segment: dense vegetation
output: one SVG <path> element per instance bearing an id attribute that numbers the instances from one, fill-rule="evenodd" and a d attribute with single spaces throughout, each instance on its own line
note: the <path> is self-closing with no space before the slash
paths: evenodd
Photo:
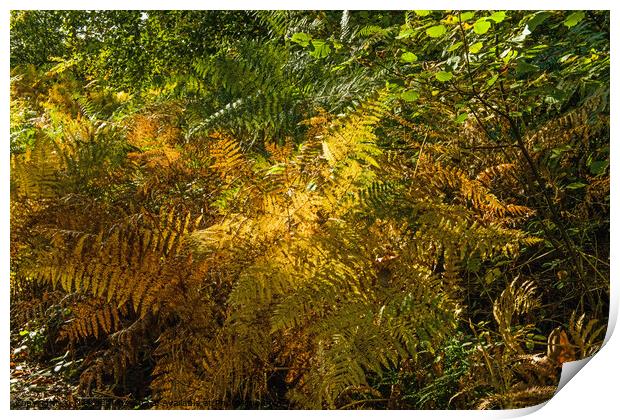
<path id="1" fill-rule="evenodd" d="M 600 347 L 606 327 L 609 288 L 609 13 L 597 11 L 224 12 L 200 11 L 13 11 L 11 15 L 11 296 L 12 365 L 37 362 L 49 377 L 62 377 L 71 390 L 58 406 L 82 408 L 97 398 L 137 407 L 180 408 L 312 408 L 377 409 L 514 408 L 538 404 L 554 395 L 562 363 L 591 355 Z M 14 407 L 24 396 L 13 389 Z"/>

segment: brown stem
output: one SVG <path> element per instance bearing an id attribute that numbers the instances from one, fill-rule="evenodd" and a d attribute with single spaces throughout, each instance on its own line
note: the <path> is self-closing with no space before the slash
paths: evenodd
<path id="1" fill-rule="evenodd" d="M 535 162 L 527 149 L 518 125 L 515 120 L 511 117 L 508 103 L 505 98 L 505 94 L 501 80 L 499 85 L 502 90 L 502 98 L 504 102 L 504 111 L 494 106 L 480 96 L 476 89 L 470 64 L 469 57 L 469 50 L 465 32 L 462 23 L 460 13 L 459 14 L 459 26 L 463 42 L 467 74 L 471 83 L 472 95 L 484 106 L 489 110 L 504 118 L 508 123 L 510 127 L 511 136 L 525 159 L 536 184 L 538 184 L 539 189 L 542 193 L 548 212 L 548 216 L 558 229 L 566 250 L 570 258 L 574 261 L 577 272 L 582 288 L 585 288 L 585 273 L 575 250 L 574 245 L 561 221 L 561 217 L 548 192 L 545 187 L 545 183 Z M 532 183 L 528 176 L 528 182 L 531 189 L 535 190 L 537 186 Z"/>

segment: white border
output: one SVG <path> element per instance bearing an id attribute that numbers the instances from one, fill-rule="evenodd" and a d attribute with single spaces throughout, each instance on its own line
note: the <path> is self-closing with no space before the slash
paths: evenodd
<path id="1" fill-rule="evenodd" d="M 618 141 L 619 136 L 614 117 L 618 117 L 615 104 L 618 97 L 618 61 L 617 57 L 618 33 L 620 27 L 619 8 L 611 1 L 591 0 L 587 2 L 572 0 L 534 0 L 502 2 L 485 0 L 448 1 L 444 0 L 408 1 L 381 0 L 381 2 L 364 0 L 350 1 L 319 0 L 309 1 L 271 0 L 256 2 L 233 0 L 218 2 L 179 0 L 171 2 L 136 0 L 80 1 L 23 1 L 5 0 L 0 7 L 0 35 L 3 47 L 0 51 L 0 58 L 6 77 L 0 88 L 2 99 L 0 124 L 3 142 L 0 152 L 0 195 L 3 199 L 0 203 L 0 266 L 4 289 L 0 296 L 6 319 L 0 326 L 0 334 L 4 343 L 4 360 L 8 362 L 9 342 L 9 149 L 9 10 L 14 9 L 253 9 L 320 9 L 331 10 L 448 9 L 478 10 L 483 9 L 510 9 L 525 10 L 562 9 L 566 10 L 597 9 L 611 10 L 612 124 L 612 138 Z M 619 290 L 619 272 L 617 264 L 611 263 L 612 293 L 609 329 L 604 348 L 588 363 L 586 367 L 545 405 L 537 408 L 511 411 L 334 411 L 324 412 L 302 411 L 231 411 L 185 412 L 137 411 L 125 413 L 140 418 L 169 416 L 182 417 L 201 415 L 229 420 L 231 416 L 251 417 L 260 419 L 309 418 L 324 416 L 339 418 L 362 418 L 391 417 L 424 419 L 451 418 L 505 418 L 518 417 L 531 412 L 528 418 L 601 419 L 616 417 L 618 412 L 620 361 L 620 342 L 616 335 L 609 337 L 617 321 Z M 612 174 L 611 207 L 611 261 L 616 262 L 620 256 L 620 250 L 614 246 L 620 243 L 617 223 L 618 195 L 616 180 L 618 176 L 616 162 L 620 162 L 619 148 L 611 143 Z M 92 411 L 13 411 L 8 414 L 17 419 L 43 416 L 61 419 L 87 415 L 97 417 L 126 414 L 118 412 Z M 9 411 L 9 381 L 5 380 L 0 405 L 5 413 Z"/>
<path id="2" fill-rule="evenodd" d="M 330 10 L 391 10 L 421 8 L 440 10 L 447 9 L 475 10 L 482 9 L 507 10 L 532 10 L 553 9 L 560 10 L 603 9 L 607 10 L 612 9 L 612 1 L 592 0 L 586 2 L 574 0 L 522 0 L 518 2 L 510 1 L 503 2 L 488 0 L 434 0 L 430 1 L 410 0 L 384 0 L 380 1 L 362 0 L 353 1 L 329 0 L 300 1 L 296 0 L 262 0 L 253 2 L 245 0 L 207 1 L 185 0 L 177 0 L 173 2 L 140 0 L 127 1 L 119 0 L 109 0 L 104 2 L 88 0 L 80 1 L 72 1 L 66 0 L 53 2 L 42 0 L 21 1 L 9 0 L 5 2 L 7 9 L 117 9 L 121 10 L 130 9 L 210 9 L 214 10 L 225 9 L 238 9 L 243 10 L 266 9 Z"/>

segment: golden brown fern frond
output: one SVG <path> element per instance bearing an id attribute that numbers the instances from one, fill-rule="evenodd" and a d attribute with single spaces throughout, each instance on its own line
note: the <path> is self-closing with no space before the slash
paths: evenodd
<path id="1" fill-rule="evenodd" d="M 506 288 L 494 303 L 493 308 L 493 315 L 498 325 L 499 332 L 503 338 L 505 344 L 514 351 L 519 354 L 523 353 L 519 341 L 524 332 L 516 332 L 513 327 L 516 316 L 526 314 L 541 304 L 537 295 L 537 289 L 532 281 L 526 281 L 520 282 L 515 278 Z"/>
<path id="2" fill-rule="evenodd" d="M 210 154 L 214 161 L 212 165 L 212 169 L 216 170 L 222 178 L 229 181 L 238 178 L 240 174 L 246 174 L 250 170 L 249 166 L 250 164 L 244 155 L 237 141 L 231 138 L 220 135 L 212 135 L 213 140 L 210 146 Z"/>
<path id="3" fill-rule="evenodd" d="M 11 156 L 11 177 L 14 188 L 11 192 L 25 198 L 34 199 L 51 199 L 59 196 L 61 185 L 58 178 L 61 171 L 64 167 L 62 158 L 56 144 L 42 135 L 44 138 L 35 144 L 32 148 L 28 148 L 24 154 Z"/>
<path id="4" fill-rule="evenodd" d="M 515 169 L 515 165 L 511 163 L 505 163 L 496 165 L 489 167 L 482 171 L 476 176 L 476 180 L 480 181 L 482 183 L 487 187 L 489 187 L 494 179 L 500 177 L 504 177 L 509 174 L 514 173 Z"/>
<path id="5" fill-rule="evenodd" d="M 49 231 L 52 248 L 43 255 L 36 265 L 23 268 L 22 275 L 39 279 L 68 292 L 78 292 L 104 299 L 108 302 L 114 300 L 120 307 L 129 301 L 141 317 L 158 310 L 157 296 L 165 290 L 170 283 L 168 279 L 175 276 L 177 264 L 186 257 L 178 257 L 177 253 L 182 249 L 186 237 L 196 226 L 201 219 L 192 217 L 191 213 L 177 214 L 172 208 L 151 219 L 143 218 L 141 224 L 128 219 L 125 224 L 119 223 L 106 232 L 102 230 L 98 234 L 67 232 L 60 230 Z"/>
<path id="6" fill-rule="evenodd" d="M 596 319 L 591 319 L 586 322 L 586 315 L 582 314 L 578 318 L 575 311 L 571 316 L 568 325 L 568 331 L 572 340 L 575 350 L 577 359 L 585 358 L 591 356 L 599 350 L 602 345 L 603 337 L 608 325 L 598 325 L 601 323 Z"/>
<path id="7" fill-rule="evenodd" d="M 74 303 L 71 307 L 71 318 L 67 320 L 61 330 L 59 337 L 60 339 L 67 338 L 71 341 L 76 341 L 81 338 L 93 337 L 96 339 L 102 336 L 108 335 L 121 328 L 121 320 L 128 312 L 125 306 L 118 307 L 114 302 L 108 304 L 105 300 L 98 298 L 92 298 Z"/>

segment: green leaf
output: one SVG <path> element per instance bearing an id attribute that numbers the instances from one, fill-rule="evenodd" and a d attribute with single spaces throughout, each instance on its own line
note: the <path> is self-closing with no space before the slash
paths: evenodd
<path id="1" fill-rule="evenodd" d="M 607 160 L 605 161 L 592 161 L 590 165 L 589 166 L 591 173 L 595 175 L 600 175 L 604 173 L 609 165 L 609 161 Z"/>
<path id="2" fill-rule="evenodd" d="M 291 37 L 291 41 L 296 43 L 304 47 L 308 46 L 312 38 L 309 34 L 303 33 L 299 32 L 301 33 L 296 33 Z"/>
<path id="3" fill-rule="evenodd" d="M 481 35 L 486 33 L 489 29 L 491 25 L 492 24 L 485 19 L 487 18 L 479 18 L 474 25 L 474 30 L 476 33 Z"/>
<path id="4" fill-rule="evenodd" d="M 465 22 L 473 18 L 475 14 L 475 12 L 463 12 L 465 13 L 461 13 L 460 17 L 463 22 Z"/>
<path id="5" fill-rule="evenodd" d="M 400 30 L 399 35 L 395 38 L 398 39 L 404 39 L 408 38 L 414 33 L 414 29 L 412 28 L 405 27 Z"/>
<path id="6" fill-rule="evenodd" d="M 429 15 L 431 11 L 429 10 L 414 10 L 415 14 L 423 17 Z"/>
<path id="7" fill-rule="evenodd" d="M 401 55 L 401 60 L 407 62 L 413 62 L 417 61 L 418 58 L 414 53 L 410 52 L 406 52 Z"/>
<path id="8" fill-rule="evenodd" d="M 501 53 L 500 56 L 505 64 L 506 64 L 516 57 L 518 54 L 518 52 L 509 48 Z"/>
<path id="9" fill-rule="evenodd" d="M 539 67 L 526 62 L 525 60 L 519 59 L 517 61 L 517 65 L 516 70 L 518 74 L 525 74 L 531 72 L 538 71 Z"/>
<path id="10" fill-rule="evenodd" d="M 446 33 L 446 28 L 444 25 L 440 24 L 429 28 L 426 31 L 427 35 L 433 38 L 436 38 L 441 36 Z"/>
<path id="11" fill-rule="evenodd" d="M 317 58 L 323 58 L 328 56 L 331 51 L 331 49 L 328 44 L 324 41 L 320 40 L 312 40 L 311 42 L 314 48 L 314 50 L 309 54 Z"/>
<path id="12" fill-rule="evenodd" d="M 409 102 L 416 101 L 419 97 L 420 96 L 418 92 L 414 90 L 406 90 L 401 93 L 400 97 L 404 100 Z"/>
<path id="13" fill-rule="evenodd" d="M 535 343 L 532 341 L 526 341 L 526 348 L 531 351 L 533 351 L 535 346 Z"/>
<path id="14" fill-rule="evenodd" d="M 496 74 L 490 78 L 486 81 L 488 82 L 486 82 L 488 86 L 492 86 L 496 81 L 497 80 L 499 75 L 497 74 Z"/>
<path id="15" fill-rule="evenodd" d="M 582 188 L 587 186 L 588 185 L 580 182 L 575 182 L 570 184 L 569 184 L 565 187 L 568 189 L 573 190 Z"/>
<path id="16" fill-rule="evenodd" d="M 448 52 L 451 52 L 459 48 L 463 43 L 462 41 L 458 41 L 447 49 Z"/>
<path id="17" fill-rule="evenodd" d="M 465 122 L 467 119 L 469 115 L 466 113 L 461 113 L 463 114 L 459 114 L 455 119 L 455 122 L 460 124 Z"/>
<path id="18" fill-rule="evenodd" d="M 479 52 L 482 48 L 483 47 L 483 43 L 481 42 L 476 42 L 476 43 L 470 46 L 469 48 L 469 52 L 475 54 Z"/>
<path id="19" fill-rule="evenodd" d="M 557 159 L 561 158 L 564 153 L 573 150 L 572 146 L 570 144 L 566 144 L 552 149 L 551 154 L 551 158 L 553 159 Z"/>
<path id="20" fill-rule="evenodd" d="M 571 14 L 564 20 L 563 24 L 566 26 L 570 28 L 578 24 L 585 17 L 585 13 L 583 11 L 579 11 Z"/>
<path id="21" fill-rule="evenodd" d="M 438 81 L 444 82 L 448 81 L 452 79 L 453 75 L 451 72 L 441 71 L 439 71 L 435 76 Z"/>
<path id="22" fill-rule="evenodd" d="M 502 22 L 506 17 L 506 12 L 502 11 L 499 11 L 492 14 L 488 17 L 491 19 L 495 22 L 498 23 Z"/>
<path id="23" fill-rule="evenodd" d="M 551 16 L 551 13 L 547 12 L 538 12 L 529 20 L 528 21 L 526 25 L 526 29 L 528 29 L 528 32 L 531 33 L 550 16 Z"/>

